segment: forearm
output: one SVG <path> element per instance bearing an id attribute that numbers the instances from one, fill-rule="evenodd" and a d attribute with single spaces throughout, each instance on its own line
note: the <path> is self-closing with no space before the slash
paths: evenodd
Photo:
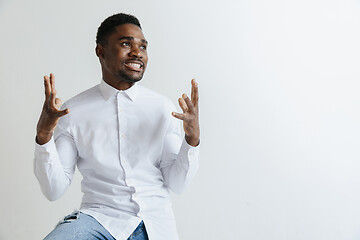
<path id="1" fill-rule="evenodd" d="M 164 158 L 172 158 L 174 159 L 169 161 L 168 165 L 162 169 L 163 174 L 165 183 L 169 189 L 178 194 L 182 193 L 187 186 L 191 181 L 195 175 L 199 165 L 199 147 L 193 147 L 188 144 L 185 139 L 183 141 L 180 150 L 178 154 L 165 154 Z"/>
<path id="2" fill-rule="evenodd" d="M 40 145 L 36 143 L 35 148 L 34 168 L 34 172 L 39 182 L 42 191 L 45 196 L 51 201 L 59 199 L 63 194 L 66 190 L 70 184 L 71 180 L 68 175 L 65 171 L 60 161 L 58 153 L 53 139 L 51 138 L 46 144 Z"/>

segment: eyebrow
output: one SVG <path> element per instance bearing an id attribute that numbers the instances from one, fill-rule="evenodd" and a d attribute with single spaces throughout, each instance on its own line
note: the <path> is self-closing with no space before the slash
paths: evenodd
<path id="1" fill-rule="evenodd" d="M 123 39 L 130 40 L 135 40 L 135 38 L 133 37 L 124 36 L 120 38 L 119 37 L 118 41 L 125 40 Z M 148 44 L 148 41 L 144 40 L 146 39 L 141 39 L 141 43 L 142 42 L 146 44 Z"/>

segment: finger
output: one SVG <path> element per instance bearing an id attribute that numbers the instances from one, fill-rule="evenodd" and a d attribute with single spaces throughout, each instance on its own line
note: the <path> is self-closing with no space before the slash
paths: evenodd
<path id="1" fill-rule="evenodd" d="M 46 100 L 48 100 L 50 96 L 51 90 L 50 84 L 50 80 L 48 76 L 44 76 L 44 82 L 45 96 Z"/>
<path id="2" fill-rule="evenodd" d="M 62 102 L 60 98 L 56 98 L 55 101 L 55 106 L 58 110 L 61 106 L 62 104 Z"/>
<path id="3" fill-rule="evenodd" d="M 180 106 L 183 111 L 184 114 L 188 109 L 186 104 L 183 98 L 179 98 L 178 101 Z"/>
<path id="4" fill-rule="evenodd" d="M 172 112 L 172 116 L 178 119 L 182 120 L 186 119 L 185 118 L 184 114 L 176 113 L 177 112 Z"/>
<path id="5" fill-rule="evenodd" d="M 50 73 L 50 77 L 51 89 L 52 98 L 51 103 L 54 105 L 52 106 L 56 106 L 56 94 L 57 92 L 55 86 L 55 75 L 52 73 Z"/>
<path id="6" fill-rule="evenodd" d="M 57 90 L 53 89 L 50 94 L 50 97 L 49 101 L 52 106 L 55 107 L 56 105 L 55 98 L 56 100 L 56 91 Z"/>
<path id="7" fill-rule="evenodd" d="M 51 90 L 54 90 L 55 88 L 55 77 L 53 73 L 50 73 L 50 80 L 51 86 Z"/>
<path id="8" fill-rule="evenodd" d="M 70 112 L 68 108 L 61 111 L 58 111 L 56 115 L 58 116 L 56 117 L 61 117 L 69 113 Z"/>
<path id="9" fill-rule="evenodd" d="M 186 103 L 188 109 L 192 112 L 196 111 L 195 110 L 194 106 L 190 99 L 189 98 L 186 94 L 183 94 L 182 97 Z"/>
<path id="10" fill-rule="evenodd" d="M 195 108 L 196 107 L 197 109 L 198 105 L 198 98 L 199 100 L 198 91 L 198 83 L 194 80 L 196 79 L 192 79 L 192 87 L 191 96 L 191 100 Z"/>
<path id="11" fill-rule="evenodd" d="M 193 101 L 194 93 L 194 87 L 195 81 L 193 78 L 191 81 L 191 101 Z"/>

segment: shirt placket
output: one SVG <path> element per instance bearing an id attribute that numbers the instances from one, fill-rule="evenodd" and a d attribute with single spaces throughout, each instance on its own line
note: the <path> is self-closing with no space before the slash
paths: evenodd
<path id="1" fill-rule="evenodd" d="M 136 204 L 137 212 L 140 210 L 140 207 L 136 200 L 137 199 L 137 195 L 135 183 L 133 176 L 133 170 L 130 164 L 127 154 L 127 147 L 129 147 L 129 142 L 126 130 L 126 121 L 124 117 L 125 105 L 127 100 L 124 92 L 120 91 L 117 95 L 118 119 L 118 124 L 119 128 L 118 132 L 119 146 L 119 160 L 124 172 L 124 180 L 125 184 L 133 190 L 133 193 L 131 197 L 132 201 Z"/>

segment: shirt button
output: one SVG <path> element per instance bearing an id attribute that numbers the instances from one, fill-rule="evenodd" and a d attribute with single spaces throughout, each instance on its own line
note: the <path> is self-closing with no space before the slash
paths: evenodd
<path id="1" fill-rule="evenodd" d="M 125 134 L 123 132 L 121 135 L 122 138 L 125 138 Z"/>

